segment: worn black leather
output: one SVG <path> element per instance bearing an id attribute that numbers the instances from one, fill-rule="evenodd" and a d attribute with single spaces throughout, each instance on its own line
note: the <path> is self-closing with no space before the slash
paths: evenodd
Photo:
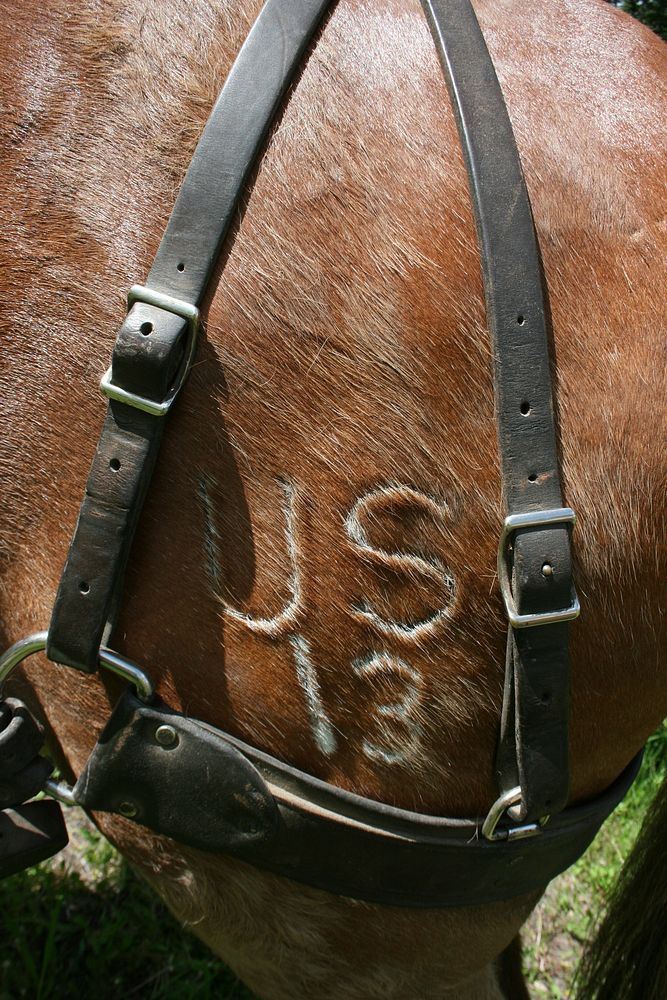
<path id="1" fill-rule="evenodd" d="M 34 796 L 43 789 L 46 781 L 53 769 L 53 764 L 39 754 L 44 741 L 42 730 L 23 702 L 15 698 L 8 698 L 0 702 L 0 809 L 19 805 Z M 4 846 L 0 841 L 0 857 Z"/>
<path id="2" fill-rule="evenodd" d="M 609 813 L 622 798 L 638 769 L 637 759 L 609 790 L 592 802 L 566 809 L 532 839 L 490 843 L 480 836 L 481 819 L 452 819 L 413 813 L 357 796 L 321 781 L 200 722 L 180 715 L 159 702 L 146 706 L 128 691 L 121 699 L 74 789 L 75 799 L 86 808 L 123 814 L 133 810 L 136 821 L 181 843 L 211 851 L 221 851 L 306 884 L 367 901 L 414 907 L 440 907 L 482 904 L 538 890 L 581 855 Z M 170 725 L 179 737 L 176 747 L 162 748 L 155 736 L 160 726 Z"/>
<path id="3" fill-rule="evenodd" d="M 30 802 L 17 808 L 0 811 L 0 878 L 4 878 L 43 861 L 62 850 L 68 844 L 68 836 L 61 809 L 58 803 L 51 800 L 44 799 L 36 802 Z"/>
<path id="4" fill-rule="evenodd" d="M 23 804 L 43 789 L 46 781 L 53 769 L 53 764 L 39 754 L 43 744 L 43 730 L 20 699 L 10 697 L 0 702 L 0 879 L 48 858 L 63 848 L 68 839 L 60 806 L 55 802 L 45 800 Z"/>
<path id="5" fill-rule="evenodd" d="M 24 767 L 39 753 L 44 741 L 43 731 L 23 702 L 16 698 L 8 697 L 0 702 L 0 773 L 14 773 Z"/>
<path id="6" fill-rule="evenodd" d="M 504 497 L 508 514 L 562 508 L 542 275 L 530 205 L 508 113 L 493 64 L 469 0 L 422 0 L 449 87 L 467 166 L 480 247 L 487 306 L 487 319 L 493 342 L 496 408 Z M 523 799 L 522 818 L 533 821 L 562 810 L 568 799 L 568 625 L 559 624 L 509 630 L 505 720 L 498 762 L 501 792 L 521 784 Z M 571 562 L 569 528 L 557 527 L 517 531 L 513 547 L 513 593 L 519 613 L 559 610 L 572 604 Z M 541 570 L 547 563 L 554 572 L 547 578 Z"/>
<path id="7" fill-rule="evenodd" d="M 149 286 L 198 304 L 203 295 L 234 216 L 237 204 L 249 174 L 257 160 L 272 122 L 291 80 L 300 67 L 304 53 L 332 0 L 267 0 L 231 70 L 202 135 L 182 186 L 147 280 Z"/>
<path id="8" fill-rule="evenodd" d="M 47 649 L 49 659 L 90 672 L 96 671 L 100 646 L 107 641 L 113 622 L 127 560 L 139 517 L 158 453 L 165 420 L 113 400 L 109 405 L 106 419 L 90 472 L 85 495 L 52 612 Z M 159 402 L 165 397 L 183 359 L 187 322 L 171 313 L 143 304 L 135 304 L 126 317 L 115 345 L 112 367 L 114 382 L 139 395 Z"/>
<path id="9" fill-rule="evenodd" d="M 212 851 L 223 841 L 231 850 L 270 837 L 277 823 L 277 810 L 272 796 L 253 766 L 229 741 L 222 740 L 198 722 L 185 718 L 163 704 L 147 707 L 128 691 L 119 702 L 75 786 L 74 794 L 77 801 L 86 807 L 129 815 L 138 822 L 158 832 L 169 830 L 169 835 L 182 843 L 192 843 L 192 830 L 198 847 Z M 176 738 L 161 743 L 157 729 L 171 726 Z"/>

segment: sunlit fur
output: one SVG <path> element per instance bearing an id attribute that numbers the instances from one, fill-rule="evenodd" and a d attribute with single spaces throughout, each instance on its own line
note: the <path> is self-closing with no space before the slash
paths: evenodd
<path id="1" fill-rule="evenodd" d="M 494 422 L 491 360 L 475 236 L 458 139 L 432 41 L 417 0 L 338 0 L 286 103 L 249 190 L 206 304 L 207 332 L 194 370 L 170 423 L 128 571 L 125 606 L 113 643 L 155 675 L 165 700 L 329 781 L 404 807 L 460 816 L 483 812 L 494 798 L 493 765 L 504 665 L 504 618 L 493 571 L 502 507 Z M 577 585 L 584 608 L 572 642 L 572 794 L 577 799 L 603 788 L 617 775 L 667 710 L 659 595 L 664 592 L 664 290 L 658 277 L 665 246 L 666 49 L 658 39 L 605 3 L 586 0 L 526 4 L 518 0 L 479 0 L 476 5 L 506 96 L 530 190 L 551 305 L 555 386 L 566 500 L 576 511 Z M 127 288 L 145 277 L 202 125 L 261 2 L 85 0 L 77 4 L 23 0 L 1 12 L 0 119 L 0 630 L 5 644 L 46 625 L 103 416 L 97 382 L 109 359 Z M 499 998 L 493 960 L 513 939 L 533 900 L 468 910 L 411 912 L 340 900 L 223 859 L 184 852 L 121 821 L 100 817 L 101 825 L 147 874 L 172 907 L 267 1000 Z M 115 695 L 112 685 L 33 661 L 26 670 L 62 758 L 79 770 Z M 419 753 L 401 756 L 407 733 L 377 711 L 405 695 L 396 674 L 352 668 L 374 654 L 400 658 L 420 680 Z M 305 640 L 336 747 L 320 742 L 294 660 L 294 634 Z M 363 523 L 369 548 L 401 557 L 383 565 L 348 528 L 362 498 L 398 496 Z M 446 606 L 430 631 L 385 633 L 377 622 L 421 622 Z M 248 628 L 249 621 L 273 620 L 288 606 L 291 633 Z M 294 530 L 285 534 L 285 484 L 290 483 Z M 291 546 L 299 559 L 299 588 L 296 602 Z M 211 576 L 212 538 L 217 546 L 218 577 Z"/>

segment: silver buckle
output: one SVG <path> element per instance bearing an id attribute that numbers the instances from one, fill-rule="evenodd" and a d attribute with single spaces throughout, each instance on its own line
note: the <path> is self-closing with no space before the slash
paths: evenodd
<path id="1" fill-rule="evenodd" d="M 500 796 L 491 807 L 482 827 L 482 834 L 486 840 L 491 842 L 506 841 L 510 842 L 535 836 L 541 833 L 542 829 L 548 821 L 548 816 L 541 818 L 537 823 L 523 824 L 497 830 L 498 825 L 503 816 L 511 809 L 519 806 L 522 802 L 522 788 L 518 786 Z"/>
<path id="2" fill-rule="evenodd" d="M 577 618 L 580 612 L 580 605 L 576 592 L 572 591 L 572 603 L 569 607 L 552 611 L 538 613 L 520 614 L 517 609 L 512 592 L 507 566 L 506 555 L 508 540 L 517 530 L 534 527 L 544 527 L 557 524 L 575 524 L 576 518 L 575 512 L 569 508 L 553 509 L 510 515 L 505 520 L 499 543 L 497 562 L 498 579 L 508 618 L 513 628 L 522 628 L 568 621 Z"/>
<path id="3" fill-rule="evenodd" d="M 157 417 L 161 417 L 167 414 L 184 383 L 194 360 L 200 323 L 200 313 L 198 308 L 192 304 L 141 285 L 133 285 L 128 292 L 128 312 L 137 301 L 168 311 L 189 321 L 188 341 L 184 360 L 177 374 L 175 383 L 164 400 L 159 402 L 135 394 L 121 388 L 112 382 L 112 366 L 107 370 L 100 382 L 100 389 L 108 398 L 136 408 Z"/>

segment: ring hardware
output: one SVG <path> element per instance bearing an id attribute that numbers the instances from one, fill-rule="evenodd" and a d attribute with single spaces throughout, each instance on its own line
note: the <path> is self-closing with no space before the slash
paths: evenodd
<path id="1" fill-rule="evenodd" d="M 105 668 L 133 685 L 138 698 L 145 703 L 149 703 L 154 695 L 154 686 L 152 680 L 140 667 L 106 647 L 101 647 L 99 653 L 99 665 Z M 16 667 L 33 654 L 44 651 L 47 644 L 48 631 L 40 631 L 14 643 L 0 658 L 0 691 L 5 681 Z M 44 786 L 44 792 L 52 798 L 66 805 L 76 805 L 72 787 L 65 781 L 48 778 Z"/>
<path id="2" fill-rule="evenodd" d="M 154 685 L 149 676 L 137 665 L 111 650 L 102 646 L 99 651 L 99 665 L 134 685 L 138 697 L 142 701 L 147 703 L 154 697 Z M 33 654 L 44 651 L 47 644 L 48 631 L 42 631 L 33 634 L 15 643 L 0 657 L 0 687 L 15 668 L 23 661 Z"/>
<path id="3" fill-rule="evenodd" d="M 510 809 L 518 807 L 522 802 L 522 790 L 520 786 L 516 786 L 501 795 L 492 805 L 482 826 L 482 836 L 490 842 L 505 841 L 510 842 L 535 836 L 541 833 L 542 829 L 548 821 L 548 816 L 543 817 L 536 823 L 523 824 L 497 829 L 501 820 Z"/>

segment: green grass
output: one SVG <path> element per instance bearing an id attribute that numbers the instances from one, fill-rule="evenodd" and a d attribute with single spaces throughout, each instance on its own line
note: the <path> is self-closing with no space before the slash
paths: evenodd
<path id="1" fill-rule="evenodd" d="M 96 830 L 85 826 L 75 835 L 81 849 L 80 872 L 67 870 L 65 862 L 56 860 L 0 882 L 0 922 L 2 926 L 0 961 L 0 1000 L 13 1000 L 24 997 L 40 1000 L 136 998 L 151 1000 L 252 1000 L 252 995 L 200 942 L 185 932 Z"/>
<path id="2" fill-rule="evenodd" d="M 640 773 L 630 792 L 607 822 L 585 855 L 570 869 L 552 883 L 522 934 L 524 949 L 524 970 L 534 999 L 567 1000 L 571 981 L 585 941 L 593 932 L 624 859 L 630 851 L 638 833 L 647 808 L 661 784 L 667 770 L 667 728 L 663 726 L 649 741 Z"/>
<path id="3" fill-rule="evenodd" d="M 154 1000 L 253 1000 L 253 996 L 202 944 L 184 931 L 96 830 L 86 823 L 74 828 L 75 853 L 0 882 L 0 1000 L 45 1000 L 138 998 Z M 524 934 L 525 968 L 533 997 L 564 1000 L 584 941 L 625 856 L 629 852 L 647 806 L 665 774 L 667 757 L 667 730 L 663 729 L 651 740 L 638 781 L 584 857 L 570 871 L 553 882 Z"/>

